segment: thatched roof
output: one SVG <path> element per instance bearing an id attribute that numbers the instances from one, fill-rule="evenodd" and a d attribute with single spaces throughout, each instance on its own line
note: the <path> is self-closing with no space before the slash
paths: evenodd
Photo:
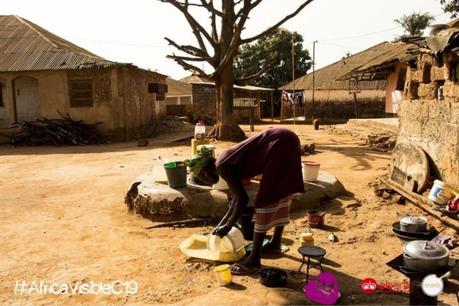
<path id="1" fill-rule="evenodd" d="M 342 76 L 358 67 L 363 65 L 380 56 L 400 47 L 398 44 L 387 42 L 383 42 L 349 57 L 338 61 L 332 64 L 315 71 L 315 89 L 320 90 L 349 90 L 349 81 L 345 80 L 337 80 Z M 299 89 L 304 90 L 312 90 L 312 84 L 313 82 L 312 73 L 310 73 L 289 83 L 282 87 L 282 89 L 287 90 Z M 362 89 L 385 89 L 385 81 L 368 81 L 360 82 L 359 86 Z"/>

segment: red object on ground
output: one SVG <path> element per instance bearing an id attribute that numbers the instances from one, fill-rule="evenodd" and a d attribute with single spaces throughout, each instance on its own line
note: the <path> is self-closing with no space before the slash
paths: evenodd
<path id="1" fill-rule="evenodd" d="M 459 212 L 459 196 L 456 196 L 456 198 L 448 202 L 448 211 L 451 212 L 456 213 L 454 212 Z"/>
<path id="2" fill-rule="evenodd" d="M 308 212 L 307 219 L 310 227 L 317 228 L 321 228 L 324 224 L 324 218 L 325 212 Z"/>

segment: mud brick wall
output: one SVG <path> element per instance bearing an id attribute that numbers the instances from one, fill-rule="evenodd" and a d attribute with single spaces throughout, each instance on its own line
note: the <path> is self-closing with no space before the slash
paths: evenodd
<path id="1" fill-rule="evenodd" d="M 459 188 L 459 84 L 457 76 L 457 62 L 449 56 L 445 56 L 439 60 L 428 54 L 422 54 L 418 59 L 417 66 L 409 71 L 405 88 L 405 99 L 401 102 L 399 110 L 400 124 L 399 139 L 408 139 L 421 147 L 427 154 L 430 161 L 432 175 L 451 185 Z M 443 97 L 438 95 L 439 86 L 443 86 Z"/>
<path id="2" fill-rule="evenodd" d="M 381 118 L 386 117 L 385 108 L 385 90 L 363 90 L 357 94 L 357 103 L 355 103 L 353 95 L 349 93 L 349 90 L 315 90 L 315 115 L 319 118 L 322 123 L 344 123 L 353 118 Z M 312 121 L 312 91 L 304 91 L 305 98 L 306 116 L 307 120 Z M 283 103 L 283 118 L 288 118 L 293 117 L 293 107 L 289 106 L 288 103 Z M 297 107 L 296 112 L 296 116 L 304 116 L 304 108 Z"/>
<path id="3" fill-rule="evenodd" d="M 216 121 L 216 99 L 215 88 L 213 85 L 201 84 L 192 84 L 193 106 L 193 120 L 196 121 L 200 119 L 204 120 L 208 124 L 214 124 Z M 234 89 L 234 98 L 260 98 L 260 93 L 256 92 L 238 89 Z M 240 123 L 248 123 L 249 112 L 245 110 L 235 110 L 234 111 L 235 120 Z M 259 120 L 260 116 L 260 109 L 258 108 L 255 112 L 255 120 Z"/>

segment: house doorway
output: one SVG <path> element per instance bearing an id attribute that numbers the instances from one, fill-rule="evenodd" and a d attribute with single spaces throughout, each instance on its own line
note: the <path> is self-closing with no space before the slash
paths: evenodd
<path id="1" fill-rule="evenodd" d="M 37 119 L 40 115 L 40 107 L 38 95 L 38 83 L 37 79 L 30 77 L 19 77 L 13 81 L 15 99 L 16 109 L 16 121 L 28 121 Z"/>

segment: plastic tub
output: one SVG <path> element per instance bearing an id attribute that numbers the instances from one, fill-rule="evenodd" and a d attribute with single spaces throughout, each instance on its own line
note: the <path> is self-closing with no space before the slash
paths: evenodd
<path id="1" fill-rule="evenodd" d="M 439 180 L 435 180 L 432 188 L 429 194 L 428 198 L 434 202 L 443 205 L 447 204 L 447 202 L 455 197 L 455 196 L 459 194 L 458 190 Z"/>
<path id="2" fill-rule="evenodd" d="M 217 279 L 219 286 L 226 286 L 232 283 L 231 266 L 227 264 L 223 264 L 225 265 L 220 265 L 214 268 L 214 271 L 216 274 Z"/>
<path id="3" fill-rule="evenodd" d="M 318 176 L 320 167 L 320 164 L 316 162 L 310 161 L 304 161 L 303 163 L 302 161 L 302 166 L 303 180 L 306 182 L 310 182 L 317 181 Z"/>
<path id="4" fill-rule="evenodd" d="M 187 185 L 186 176 L 187 178 L 187 171 L 186 167 L 183 162 L 177 162 L 179 161 L 171 163 L 167 163 L 164 167 L 167 177 L 169 187 L 174 188 L 186 187 Z"/>
<path id="5" fill-rule="evenodd" d="M 211 189 L 218 190 L 228 190 L 229 188 L 229 187 L 225 180 L 219 176 L 219 181 L 211 187 L 213 188 Z"/>

